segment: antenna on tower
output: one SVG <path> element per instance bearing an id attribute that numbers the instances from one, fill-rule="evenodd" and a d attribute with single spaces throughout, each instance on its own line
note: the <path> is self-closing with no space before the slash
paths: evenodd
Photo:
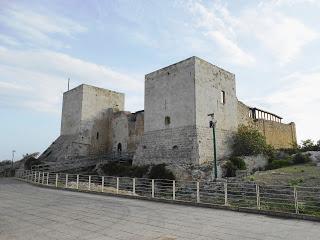
<path id="1" fill-rule="evenodd" d="M 70 78 L 68 78 L 68 92 L 69 90 L 70 82 Z"/>

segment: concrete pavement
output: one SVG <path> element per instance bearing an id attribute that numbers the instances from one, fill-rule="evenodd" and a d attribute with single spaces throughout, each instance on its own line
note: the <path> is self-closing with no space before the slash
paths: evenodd
<path id="1" fill-rule="evenodd" d="M 33 239 L 50 240 L 54 239 L 105 240 L 111 239 L 132 240 L 147 240 L 151 239 L 164 240 L 190 239 L 203 240 L 215 239 L 219 240 L 278 239 L 302 240 L 320 239 L 320 223 L 290 219 L 279 219 L 266 216 L 203 208 L 137 200 L 58 190 L 41 188 L 12 179 L 0 178 L 0 240 L 24 240 Z"/>

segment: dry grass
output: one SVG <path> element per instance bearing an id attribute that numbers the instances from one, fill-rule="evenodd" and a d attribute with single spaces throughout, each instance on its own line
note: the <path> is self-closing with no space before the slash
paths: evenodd
<path id="1" fill-rule="evenodd" d="M 258 183 L 262 184 L 273 185 L 293 185 L 297 184 L 301 186 L 320 186 L 320 167 L 310 164 L 301 164 L 303 165 L 298 165 L 281 168 L 272 170 L 257 172 L 253 175 L 248 177 L 248 179 L 253 180 Z"/>

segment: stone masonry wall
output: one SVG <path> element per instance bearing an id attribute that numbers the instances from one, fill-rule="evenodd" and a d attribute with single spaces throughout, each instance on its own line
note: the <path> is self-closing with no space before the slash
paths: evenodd
<path id="1" fill-rule="evenodd" d="M 152 164 L 156 164 L 165 163 L 169 165 L 180 164 L 194 164 L 196 160 L 197 150 L 197 130 L 195 126 L 187 126 L 178 128 L 161 130 L 148 132 L 143 135 L 142 139 L 142 143 L 140 144 L 134 157 L 134 164 L 137 165 Z"/>
<path id="2" fill-rule="evenodd" d="M 295 125 L 294 123 L 285 124 L 267 120 L 260 119 L 255 121 L 254 122 L 253 126 L 261 132 L 266 138 L 267 143 L 272 145 L 273 146 L 277 149 L 286 148 L 290 148 L 294 147 L 297 142 L 296 138 L 296 134 Z"/>
<path id="3" fill-rule="evenodd" d="M 198 131 L 197 135 L 199 147 L 199 163 L 212 162 L 213 156 L 213 152 L 212 129 L 209 128 L 209 122 L 211 119 L 208 114 L 214 113 L 214 116 L 217 121 L 216 126 L 216 136 L 217 158 L 221 159 L 231 154 L 231 138 L 237 128 L 237 103 L 235 81 L 235 75 L 196 57 L 195 60 L 195 90 L 196 112 L 196 123 Z M 222 93 L 224 93 L 224 101 L 222 101 Z"/>
<path id="4" fill-rule="evenodd" d="M 260 131 L 266 138 L 267 143 L 270 144 L 277 149 L 284 148 L 291 148 L 297 144 L 295 124 L 293 123 L 286 124 L 273 121 L 269 120 L 259 119 L 254 119 L 249 116 L 250 108 L 241 102 L 238 102 L 238 124 L 244 124 L 242 125 L 250 126 Z"/>

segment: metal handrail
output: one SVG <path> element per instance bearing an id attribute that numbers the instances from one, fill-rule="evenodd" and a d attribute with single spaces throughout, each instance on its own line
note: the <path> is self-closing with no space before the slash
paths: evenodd
<path id="1" fill-rule="evenodd" d="M 320 216 L 320 187 L 281 186 L 261 185 L 254 183 L 249 184 L 244 182 L 214 182 L 192 181 L 179 181 L 163 179 L 155 179 L 88 175 L 32 171 L 26 170 L 17 170 L 15 176 L 28 182 L 51 186 L 58 188 L 69 188 L 81 191 L 109 192 L 115 194 L 136 196 L 144 198 L 157 199 L 164 199 L 173 201 L 202 203 L 252 209 L 294 213 L 296 214 L 315 215 Z"/>

